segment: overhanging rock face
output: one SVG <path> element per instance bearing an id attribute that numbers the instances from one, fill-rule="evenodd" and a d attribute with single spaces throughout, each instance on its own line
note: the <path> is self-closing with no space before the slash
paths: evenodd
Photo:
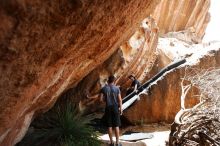
<path id="1" fill-rule="evenodd" d="M 153 35 L 149 35 L 147 31 L 138 29 L 142 20 L 151 14 L 158 24 L 161 33 L 189 29 L 200 38 L 202 37 L 209 17 L 207 11 L 210 0 L 193 1 L 145 0 L 127 0 L 101 1 L 95 0 L 91 1 L 87 0 L 62 0 L 64 1 L 55 0 L 50 2 L 42 0 L 3 0 L 0 5 L 0 16 L 1 20 L 0 27 L 0 125 L 0 146 L 10 146 L 15 144 L 22 138 L 35 114 L 44 112 L 53 106 L 59 95 L 71 87 L 75 87 L 83 78 L 91 81 L 91 84 L 97 80 L 96 72 L 102 78 L 113 72 L 121 75 L 117 83 L 124 87 L 128 87 L 127 75 L 134 72 L 141 81 L 145 80 L 155 64 L 156 58 L 155 52 L 157 44 L 158 34 L 158 28 L 151 27 L 151 31 Z M 136 32 L 137 41 L 139 36 L 144 38 L 143 46 L 136 49 L 132 48 L 126 41 Z M 118 59 L 118 66 L 109 70 L 114 59 Z M 89 86 L 89 90 L 94 89 L 94 95 L 100 89 L 96 86 Z M 84 80 L 79 84 L 82 88 L 88 82 Z M 89 73 L 90 77 L 85 78 Z M 171 10 L 176 9 L 175 13 Z M 119 54 L 123 54 L 122 58 Z"/>
<path id="2" fill-rule="evenodd" d="M 45 111 L 51 107 L 62 92 L 70 87 L 75 85 L 92 70 L 109 58 L 118 47 L 132 35 L 142 20 L 152 12 L 159 0 L 133 0 L 95 1 L 84 0 L 86 1 L 75 0 L 71 1 L 67 0 L 60 1 L 28 0 L 20 1 L 9 0 L 7 1 L 2 1 L 0 5 L 0 16 L 1 20 L 0 29 L 0 96 L 1 100 L 0 107 L 0 146 L 10 146 L 15 144 L 22 138 L 34 115 L 39 112 Z"/>
<path id="3" fill-rule="evenodd" d="M 128 41 L 124 43 L 120 47 L 122 51 L 118 51 L 118 53 L 113 54 L 111 58 L 99 68 L 94 69 L 93 73 L 85 78 L 80 87 L 76 89 L 79 94 L 73 96 L 74 99 L 81 98 L 80 106 L 83 110 L 96 108 L 93 103 L 98 101 L 93 101 L 82 98 L 86 96 L 80 94 L 81 93 L 85 93 L 85 87 L 91 96 L 96 96 L 100 89 L 100 82 L 103 83 L 103 80 L 107 78 L 109 74 L 115 73 L 119 77 L 116 83 L 122 87 L 122 93 L 125 93 L 131 82 L 127 79 L 128 75 L 133 74 L 143 83 L 149 79 L 172 61 L 169 55 L 165 54 L 156 48 L 158 40 L 159 33 L 165 37 L 170 37 L 179 39 L 190 44 L 199 43 L 203 36 L 210 17 L 208 11 L 210 4 L 210 0 L 194 1 L 161 0 L 154 11 L 152 11 L 151 16 L 145 19 L 148 23 L 150 30 L 143 33 L 139 30 L 131 37 L 132 43 Z M 177 71 L 170 74 L 169 79 L 160 81 L 165 83 L 160 83 L 155 90 L 154 94 L 160 97 L 160 103 L 166 113 L 152 112 L 150 111 L 155 110 L 161 111 L 157 107 L 158 103 L 152 100 L 148 102 L 150 110 L 146 110 L 148 113 L 141 117 L 142 109 L 146 103 L 142 106 L 131 111 L 126 114 L 131 122 L 138 121 L 138 119 L 146 119 L 145 122 L 156 122 L 161 120 L 172 121 L 178 109 L 179 98 L 174 99 L 172 104 L 163 105 L 167 98 L 170 100 L 175 97 L 180 95 L 180 87 L 176 84 L 180 82 L 180 77 L 184 74 Z M 136 49 L 134 48 L 135 44 L 139 44 L 142 38 L 149 47 L 140 47 Z M 196 103 L 197 99 L 193 98 L 189 98 L 188 106 Z M 95 77 L 96 86 L 86 86 L 91 84 L 91 79 Z M 174 86 L 175 84 L 174 90 L 169 89 L 169 86 Z M 191 94 L 197 93 L 196 88 Z M 132 119 L 136 114 L 137 116 L 133 121 Z M 121 59 L 121 65 L 117 61 Z M 147 44 L 148 36 L 150 41 Z M 165 94 L 166 90 L 170 93 Z M 157 29 L 153 28 L 155 24 Z M 117 63 L 117 68 L 114 67 Z M 154 32 L 158 31 L 158 34 Z M 165 111 L 169 109 L 169 112 Z M 91 110 L 85 111 L 90 112 Z M 164 34 L 168 32 L 171 33 Z M 166 117 L 163 115 L 166 114 Z M 132 48 L 132 44 L 134 44 Z"/>
<path id="4" fill-rule="evenodd" d="M 131 74 L 136 74 L 138 78 L 144 79 L 151 68 L 152 68 L 157 57 L 156 53 L 156 49 L 157 45 L 159 32 L 158 28 L 153 20 L 151 21 L 149 20 L 153 25 L 147 28 L 142 26 L 135 32 L 129 40 L 122 44 L 118 50 L 107 60 L 103 64 L 99 66 L 95 69 L 89 74 L 78 84 L 76 88 L 73 88 L 67 91 L 67 94 L 64 94 L 65 98 L 67 96 L 75 102 L 80 102 L 80 110 L 85 113 L 89 113 L 93 112 L 99 108 L 101 108 L 97 102 L 101 101 L 97 97 L 102 86 L 107 83 L 107 79 L 110 74 L 114 74 L 117 79 L 117 85 L 121 86 L 123 97 L 127 87 L 130 83 L 128 80 L 128 76 Z M 91 98 L 86 98 L 87 94 L 88 95 L 96 100 L 91 100 Z M 71 95 L 66 95 L 71 92 Z"/>

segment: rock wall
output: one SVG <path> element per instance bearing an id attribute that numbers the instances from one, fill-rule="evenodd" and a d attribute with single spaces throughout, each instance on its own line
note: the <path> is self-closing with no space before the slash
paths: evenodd
<path id="1" fill-rule="evenodd" d="M 144 79 L 151 68 L 152 68 L 157 57 L 156 53 L 156 49 L 158 40 L 158 32 L 159 34 L 158 28 L 153 20 L 151 20 L 152 25 L 148 27 L 141 26 L 128 41 L 127 41 L 106 61 L 101 65 L 94 70 L 81 81 L 76 88 L 73 88 L 68 91 L 72 93 L 69 97 L 74 100 L 74 102 L 78 103 L 80 99 L 80 107 L 81 111 L 86 113 L 90 113 L 96 110 L 100 107 L 93 103 L 99 102 L 98 96 L 101 88 L 103 86 L 107 83 L 107 79 L 109 75 L 114 74 L 117 78 L 116 84 L 120 86 L 122 90 L 123 96 L 125 92 L 130 83 L 128 80 L 128 76 L 131 74 L 136 74 L 140 78 Z M 142 22 L 145 23 L 146 21 Z"/>
<path id="2" fill-rule="evenodd" d="M 1 20 L 0 27 L 0 98 L 0 146 L 11 146 L 18 142 L 24 135 L 34 115 L 41 112 L 49 109 L 54 103 L 59 95 L 70 87 L 73 87 L 91 71 L 110 57 L 118 48 L 122 42 L 126 41 L 135 31 L 138 27 L 141 21 L 152 12 L 159 0 L 128 0 L 101 1 L 95 0 L 91 1 L 87 0 L 65 0 L 61 1 L 57 0 L 52 1 L 36 0 L 3 0 L 0 5 L 0 16 Z"/>
<path id="3" fill-rule="evenodd" d="M 103 80 L 104 80 L 109 76 L 107 75 L 114 73 L 118 77 L 117 84 L 121 86 L 122 94 L 123 98 L 125 95 L 126 89 L 130 85 L 130 81 L 128 79 L 128 75 L 133 74 L 137 77 L 139 81 L 143 82 L 147 80 L 172 61 L 166 54 L 155 49 L 157 44 L 156 45 L 158 34 L 154 35 L 158 30 L 163 37 L 170 37 L 177 38 L 181 40 L 191 44 L 200 42 L 205 32 L 205 29 L 209 21 L 210 16 L 209 15 L 208 10 L 210 6 L 210 0 L 194 1 L 186 0 L 182 1 L 168 0 L 161 0 L 161 2 L 157 5 L 156 9 L 152 12 L 151 16 L 147 17 L 142 23 L 143 27 L 139 30 L 131 37 L 129 41 L 124 43 L 120 48 L 123 52 L 119 51 L 119 54 L 116 53 L 112 55 L 118 56 L 122 57 L 120 59 L 124 61 L 121 65 L 122 66 L 118 65 L 118 68 L 112 67 L 118 63 L 119 58 L 115 57 L 111 57 L 108 61 L 109 65 L 103 64 L 99 69 L 95 69 L 96 75 L 88 76 L 83 82 L 83 86 L 79 86 L 79 88 L 77 88 L 78 92 L 89 93 L 93 98 L 97 97 L 97 93 L 103 84 Z M 80 104 L 80 107 L 91 109 L 88 105 L 89 104 L 93 105 L 90 99 L 81 98 L 82 100 Z M 81 88 L 87 88 L 90 82 L 89 79 L 93 78 L 95 77 L 96 84 L 95 88 L 88 87 L 87 91 Z M 78 94 L 72 95 L 72 98 L 83 97 L 87 95 L 83 95 L 76 93 Z M 143 41 L 142 38 L 147 42 L 142 46 L 137 47 Z M 145 34 L 142 29 L 145 25 Z M 148 43 L 148 38 L 152 42 Z M 157 66 L 153 68 L 156 63 Z M 164 34 L 168 32 L 171 33 Z M 148 45 L 150 47 L 145 47 Z M 190 104 L 193 105 L 194 102 Z M 173 115 L 169 118 L 173 117 Z M 172 32 L 177 31 L 179 32 Z"/>
<path id="4" fill-rule="evenodd" d="M 117 84 L 122 86 L 124 89 L 130 84 L 126 77 L 131 73 L 136 75 L 142 82 L 148 78 L 157 58 L 156 51 L 158 32 L 165 33 L 171 31 L 175 31 L 190 28 L 198 37 L 202 37 L 208 20 L 207 10 L 209 6 L 209 0 L 197 1 L 188 1 L 144 0 L 127 0 L 101 1 L 95 0 L 91 1 L 73 0 L 54 1 L 34 0 L 2 0 L 0 6 L 0 16 L 1 20 L 0 27 L 0 97 L 1 101 L 0 106 L 0 146 L 10 146 L 15 144 L 22 138 L 35 115 L 46 111 L 53 106 L 57 99 L 62 93 L 67 97 L 71 96 L 77 102 L 83 99 L 80 103 L 82 109 L 86 110 L 85 105 L 94 106 L 94 100 L 86 99 L 87 94 L 92 97 L 96 96 L 101 84 L 104 84 L 104 80 L 109 74 L 114 73 L 118 76 Z M 176 12 L 172 16 L 172 8 L 177 8 Z M 155 18 L 159 26 L 159 32 L 153 18 Z M 142 19 L 144 23 L 149 22 L 139 27 Z M 152 17 L 143 20 L 152 13 Z"/>
<path id="5" fill-rule="evenodd" d="M 190 32 L 195 34 L 198 38 L 197 39 L 201 41 L 205 33 L 205 30 L 210 19 L 210 15 L 208 12 L 210 5 L 210 0 L 183 0 L 179 1 L 175 0 L 162 0 L 155 10 L 152 14 L 152 16 L 156 21 L 161 33 L 163 34 L 169 32 L 187 30 L 188 28 Z"/>
<path id="6" fill-rule="evenodd" d="M 176 70 L 169 73 L 149 89 L 148 95 L 142 95 L 139 101 L 138 101 L 132 106 L 124 112 L 124 116 L 125 116 L 127 120 L 134 124 L 146 123 L 161 122 L 166 122 L 170 123 L 174 121 L 173 120 L 176 114 L 180 109 L 181 85 L 181 79 L 184 78 L 185 73 L 190 73 L 190 70 L 194 68 L 204 69 L 215 68 L 220 68 L 220 42 L 218 45 L 212 44 L 205 44 L 203 49 L 216 48 L 208 53 L 201 58 L 198 57 L 199 62 L 195 62 L 195 64 L 190 65 L 188 64 L 184 66 L 179 68 Z M 186 97 L 185 102 L 186 108 L 194 106 L 200 100 L 195 96 L 200 94 L 198 89 L 195 87 L 191 88 Z M 159 57 L 155 63 L 155 65 L 149 74 L 149 76 L 152 76 L 158 72 L 164 65 L 163 57 Z M 199 52 L 194 56 L 198 56 Z M 189 59 L 190 64 L 192 63 Z M 185 71 L 188 67 L 187 72 Z M 200 53 L 203 50 L 201 49 Z M 176 45 L 178 44 L 173 44 Z M 189 48 L 192 49 L 194 48 Z"/>

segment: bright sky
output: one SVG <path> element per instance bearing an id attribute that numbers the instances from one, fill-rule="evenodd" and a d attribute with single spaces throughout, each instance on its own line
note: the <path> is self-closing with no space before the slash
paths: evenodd
<path id="1" fill-rule="evenodd" d="M 217 40 L 220 41 L 220 0 L 211 0 L 211 6 L 209 11 L 211 14 L 211 19 L 209 23 L 207 28 L 206 33 L 203 40 L 205 42 Z"/>

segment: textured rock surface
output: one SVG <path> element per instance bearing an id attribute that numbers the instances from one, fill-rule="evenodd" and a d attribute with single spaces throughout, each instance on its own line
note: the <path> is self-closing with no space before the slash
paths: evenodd
<path id="1" fill-rule="evenodd" d="M 179 1 L 175 0 L 162 0 L 155 10 L 152 14 L 153 17 L 156 21 L 160 29 L 160 33 L 164 33 L 176 31 L 180 31 L 189 29 L 190 33 L 195 33 L 195 36 L 198 36 L 197 41 L 202 40 L 200 39 L 204 36 L 205 30 L 206 28 L 210 18 L 210 14 L 208 12 L 210 5 L 210 0 L 183 0 Z"/>
<path id="2" fill-rule="evenodd" d="M 95 96 L 100 88 L 100 80 L 103 85 L 105 79 L 109 74 L 114 72 L 119 77 L 118 82 L 124 89 L 131 83 L 127 80 L 127 76 L 131 73 L 135 74 L 141 81 L 145 80 L 155 73 L 151 70 L 157 58 L 155 52 L 158 36 L 158 29 L 151 17 L 148 17 L 149 24 L 149 29 L 143 28 L 139 28 L 140 22 L 151 13 L 158 23 L 162 33 L 183 30 L 189 28 L 190 32 L 195 33 L 199 38 L 203 36 L 206 25 L 209 17 L 207 11 L 209 4 L 209 0 L 193 1 L 174 1 L 162 0 L 159 6 L 155 9 L 160 0 L 128 0 L 100 1 L 96 0 L 92 1 L 87 0 L 83 1 L 79 0 L 48 1 L 38 0 L 2 0 L 0 6 L 0 16 L 1 20 L 0 27 L 0 97 L 1 101 L 0 106 L 0 146 L 9 146 L 13 145 L 21 139 L 36 113 L 40 113 L 49 109 L 64 91 L 66 96 L 73 96 L 77 103 L 87 95 Z M 94 106 L 94 100 L 81 100 L 81 110 L 85 109 L 84 105 Z M 161 67 L 171 61 L 167 58 L 166 61 L 161 59 Z M 172 13 L 174 8 L 176 8 L 175 14 Z M 166 57 L 160 53 L 160 57 Z M 132 37 L 127 43 L 126 41 L 132 36 Z M 72 87 L 74 90 L 67 90 Z M 78 87 L 74 88 L 78 83 Z"/>
<path id="3" fill-rule="evenodd" d="M 156 53 L 156 48 L 158 40 L 158 28 L 153 20 L 146 20 L 152 23 L 151 27 L 145 27 L 141 26 L 138 31 L 136 31 L 132 37 L 127 41 L 106 61 L 101 65 L 94 70 L 79 83 L 77 87 L 69 90 L 70 93 L 72 93 L 69 97 L 76 100 L 76 99 L 80 100 L 80 109 L 86 113 L 91 112 L 100 107 L 93 103 L 99 101 L 98 96 L 100 89 L 103 85 L 107 83 L 107 79 L 110 74 L 114 74 L 117 78 L 117 84 L 121 86 L 122 92 L 124 95 L 126 88 L 130 83 L 130 81 L 127 81 L 130 74 L 135 74 L 139 79 L 144 79 L 153 66 L 157 58 Z M 85 99 L 87 94 L 91 98 Z M 92 99 L 95 98 L 95 100 Z M 79 101 L 74 101 L 77 102 Z"/>
<path id="4" fill-rule="evenodd" d="M 159 122 L 161 121 L 172 122 L 176 114 L 180 110 L 181 82 L 181 78 L 183 78 L 185 74 L 185 67 L 181 67 L 181 68 L 169 73 L 161 80 L 157 82 L 157 84 L 152 86 L 149 91 L 147 95 L 141 96 L 140 100 L 135 103 L 134 105 L 124 112 L 124 116 L 132 123 L 137 124 L 144 123 Z M 196 64 L 192 64 L 192 68 L 199 68 L 206 69 L 214 67 L 220 67 L 220 45 L 214 46 L 212 44 L 210 45 L 215 48 L 219 51 L 211 51 L 211 54 L 208 54 L 200 58 L 200 62 L 196 63 L 197 62 L 190 62 Z M 187 95 L 185 103 L 186 107 L 191 107 L 197 103 L 199 99 L 194 96 L 199 94 L 198 88 L 192 88 Z M 165 62 L 160 59 L 164 57 L 159 57 L 156 62 L 155 65 L 149 74 L 149 76 L 153 76 L 155 74 L 163 67 Z M 210 47 L 209 44 L 205 44 L 204 49 Z M 169 57 L 167 57 L 168 63 L 169 61 Z M 203 50 L 201 49 L 200 53 Z M 161 55 L 164 56 L 164 54 Z M 178 44 L 173 44 L 176 45 Z"/>
<path id="5" fill-rule="evenodd" d="M 58 1 L 30 0 L 16 1 L 10 0 L 7 1 L 3 0 L 0 5 L 0 19 L 1 17 L 0 30 L 0 97 L 1 101 L 0 106 L 0 146 L 9 146 L 13 145 L 21 139 L 25 132 L 34 114 L 43 110 L 46 110 L 52 106 L 60 94 L 71 86 L 75 86 L 82 78 L 112 55 L 120 45 L 132 35 L 140 23 L 155 7 L 158 1 L 148 0 L 130 0 L 100 1 L 96 0 L 92 1 L 68 0 Z"/>

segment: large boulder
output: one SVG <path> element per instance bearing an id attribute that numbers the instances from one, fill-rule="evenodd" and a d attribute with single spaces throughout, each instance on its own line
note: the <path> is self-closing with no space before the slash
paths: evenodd
<path id="1" fill-rule="evenodd" d="M 184 56 L 176 52 L 181 52 L 181 46 L 187 45 L 185 42 L 179 41 L 175 39 L 163 38 L 163 45 L 158 46 L 161 47 L 168 48 L 164 50 L 159 48 L 161 56 L 167 55 L 164 62 L 163 59 L 165 57 L 159 57 L 155 63 L 155 65 L 149 74 L 149 78 L 156 74 L 162 67 L 167 66 L 164 63 L 171 61 L 176 57 L 175 53 L 181 57 L 187 57 L 187 63 L 168 73 L 159 80 L 156 84 L 152 85 L 147 94 L 141 95 L 139 100 L 132 105 L 131 107 L 124 111 L 124 115 L 128 121 L 134 124 L 147 123 L 158 122 L 162 122 L 160 121 L 172 123 L 176 114 L 180 109 L 180 99 L 182 91 L 181 88 L 181 82 L 184 77 L 185 73 L 190 73 L 192 69 L 196 68 L 200 69 L 219 68 L 220 66 L 220 43 L 213 43 L 193 45 L 189 45 L 182 49 Z M 185 100 L 185 104 L 186 108 L 193 107 L 199 100 L 198 96 L 200 93 L 196 87 L 192 87 L 189 91 L 187 95 Z M 190 84 L 190 82 L 183 82 L 186 84 Z M 170 54 L 173 52 L 173 55 Z M 158 42 L 162 43 L 161 41 Z"/>
<path id="2" fill-rule="evenodd" d="M 38 0 L 3 0 L 0 5 L 0 16 L 1 20 L 0 27 L 0 94 L 1 101 L 0 106 L 0 146 L 10 146 L 15 144 L 22 138 L 35 114 L 49 109 L 55 102 L 58 96 L 67 89 L 76 85 L 81 80 L 91 71 L 110 57 L 122 43 L 127 40 L 135 31 L 139 26 L 140 23 L 155 7 L 160 0 L 116 0 L 112 1 L 88 0 L 56 0 L 52 1 Z"/>
<path id="3" fill-rule="evenodd" d="M 57 0 L 52 1 L 36 0 L 2 0 L 0 6 L 0 16 L 1 20 L 0 27 L 0 97 L 1 101 L 0 106 L 0 146 L 10 146 L 15 144 L 23 137 L 35 115 L 46 111 L 52 107 L 62 93 L 69 93 L 76 102 L 80 102 L 83 110 L 88 102 L 84 100 L 79 101 L 89 93 L 92 96 L 97 95 L 100 85 L 109 74 L 114 73 L 118 75 L 118 84 L 124 88 L 128 87 L 129 83 L 126 78 L 130 73 L 134 73 L 140 81 L 144 81 L 150 76 L 150 72 L 157 58 L 155 54 L 159 30 L 153 20 L 154 17 L 158 23 L 162 33 L 183 30 L 191 27 L 199 37 L 203 36 L 204 31 L 207 24 L 208 14 L 209 0 L 203 0 L 201 3 L 193 2 L 191 7 L 189 6 L 190 2 L 171 1 L 159 0 L 127 0 L 101 1 L 95 0 L 91 1 L 87 0 L 65 0 L 61 1 Z M 148 24 L 150 29 L 144 28 L 140 28 L 140 22 L 152 13 L 152 17 L 147 17 Z M 187 15 L 187 20 L 183 17 L 179 17 L 178 11 L 182 10 L 181 15 Z M 177 7 L 177 11 L 174 16 L 171 9 Z M 72 96 L 70 88 L 77 92 Z M 167 17 L 166 25 L 161 22 Z M 136 40 L 140 42 L 141 46 L 137 47 Z M 164 7 L 162 12 L 160 8 L 165 5 L 170 7 Z M 168 16 L 164 17 L 166 11 L 169 11 Z M 178 27 L 175 25 L 177 21 L 178 17 Z M 202 9 L 205 11 L 198 13 Z M 171 22 L 169 18 L 173 18 Z M 170 26 L 169 30 L 166 26 Z M 190 8 L 189 12 L 186 10 Z"/>

